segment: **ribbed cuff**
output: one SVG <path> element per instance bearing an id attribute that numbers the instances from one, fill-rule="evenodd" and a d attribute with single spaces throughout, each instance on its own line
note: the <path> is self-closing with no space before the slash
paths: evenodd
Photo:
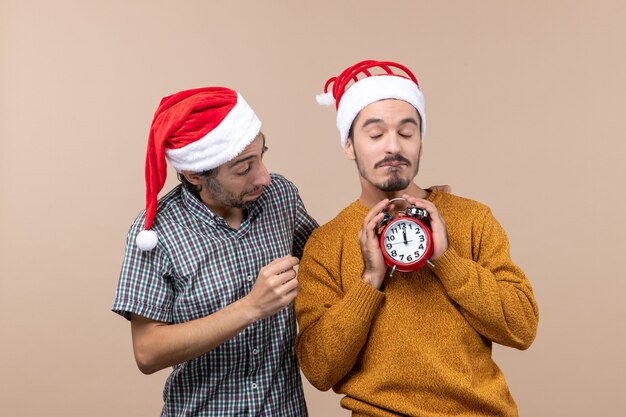
<path id="1" fill-rule="evenodd" d="M 458 253 L 450 246 L 443 255 L 437 259 L 432 261 L 435 267 L 430 266 L 430 269 L 437 275 L 448 290 L 459 288 L 464 284 L 466 276 L 466 267 L 464 264 L 464 259 L 458 255 Z"/>
<path id="2" fill-rule="evenodd" d="M 363 281 L 359 279 L 346 294 L 343 300 L 345 309 L 358 318 L 365 321 L 371 321 L 383 300 L 384 300 L 384 293 L 367 284 Z"/>

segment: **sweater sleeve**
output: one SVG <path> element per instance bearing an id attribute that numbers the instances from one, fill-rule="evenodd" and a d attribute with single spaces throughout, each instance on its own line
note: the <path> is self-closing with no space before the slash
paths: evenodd
<path id="1" fill-rule="evenodd" d="M 318 227 L 318 223 L 307 212 L 303 202 L 296 189 L 295 202 L 295 216 L 293 240 L 292 254 L 300 259 L 303 253 L 304 247 L 313 230 Z"/>
<path id="2" fill-rule="evenodd" d="M 366 341 L 372 320 L 383 300 L 385 294 L 361 281 L 360 271 L 350 271 L 355 276 L 339 277 L 341 248 L 332 248 L 320 241 L 314 233 L 307 243 L 298 273 L 300 289 L 295 301 L 295 307 L 299 328 L 296 344 L 296 351 L 302 371 L 312 385 L 325 392 L 342 379 L 353 367 L 362 348 Z M 341 282 L 354 282 L 346 291 Z"/>
<path id="3" fill-rule="evenodd" d="M 510 259 L 508 239 L 503 228 L 487 209 L 482 222 L 475 226 L 473 241 L 474 260 L 461 257 L 452 246 L 436 261 L 433 270 L 440 279 L 449 295 L 458 305 L 461 312 L 469 323 L 481 334 L 493 342 L 520 349 L 528 349 L 536 336 L 538 321 L 538 310 L 530 283 L 524 273 Z"/>

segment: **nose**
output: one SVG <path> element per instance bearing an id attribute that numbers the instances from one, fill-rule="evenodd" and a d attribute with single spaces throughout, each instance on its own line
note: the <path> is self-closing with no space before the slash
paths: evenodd
<path id="1" fill-rule="evenodd" d="M 269 185 L 271 181 L 271 178 L 268 171 L 266 167 L 262 162 L 260 165 L 259 163 L 259 169 L 257 175 L 256 174 L 254 185 L 257 186 L 262 186 L 264 187 Z"/>
<path id="2" fill-rule="evenodd" d="M 396 154 L 400 153 L 401 148 L 400 143 L 400 138 L 398 133 L 396 132 L 392 132 L 387 135 L 386 146 L 386 153 L 391 154 Z"/>

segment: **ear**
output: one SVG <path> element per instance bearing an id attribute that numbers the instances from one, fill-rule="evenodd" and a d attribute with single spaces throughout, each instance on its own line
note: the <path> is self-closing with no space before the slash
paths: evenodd
<path id="1" fill-rule="evenodd" d="M 193 185 L 202 185 L 203 183 L 202 177 L 196 173 L 190 171 L 184 170 L 180 173 L 186 178 L 187 181 Z"/>
<path id="2" fill-rule="evenodd" d="M 349 137 L 344 148 L 344 150 L 347 156 L 350 160 L 354 160 L 356 159 L 354 151 L 354 145 L 353 143 L 354 139 L 350 138 Z"/>

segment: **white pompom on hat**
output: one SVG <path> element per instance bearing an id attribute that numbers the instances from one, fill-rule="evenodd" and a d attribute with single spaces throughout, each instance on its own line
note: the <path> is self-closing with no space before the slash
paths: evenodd
<path id="1" fill-rule="evenodd" d="M 353 122 L 363 108 L 377 101 L 388 99 L 396 99 L 406 101 L 415 107 L 421 118 L 421 137 L 425 137 L 426 127 L 425 102 L 417 80 L 411 71 L 403 65 L 389 61 L 366 60 L 358 63 L 346 69 L 339 75 L 328 80 L 324 87 L 324 93 L 316 95 L 316 99 L 319 104 L 328 106 L 335 104 L 337 111 L 337 127 L 340 134 L 341 146 L 345 148 L 349 133 Z M 392 69 L 401 70 L 404 74 L 395 73 Z M 382 73 L 374 73 L 375 69 L 382 70 Z M 332 85 L 332 89 L 328 88 Z"/>
<path id="2" fill-rule="evenodd" d="M 163 98 L 154 116 L 149 135 L 145 167 L 146 199 L 145 229 L 139 233 L 136 239 L 137 247 L 143 250 L 151 250 L 157 245 L 158 237 L 156 232 L 150 230 L 157 211 L 158 195 L 165 183 L 167 172 L 166 157 L 178 172 L 185 170 L 196 172 L 206 171 L 217 167 L 233 159 L 251 143 L 260 131 L 261 123 L 252 109 L 238 92 L 225 87 L 207 87 L 182 91 Z"/>

